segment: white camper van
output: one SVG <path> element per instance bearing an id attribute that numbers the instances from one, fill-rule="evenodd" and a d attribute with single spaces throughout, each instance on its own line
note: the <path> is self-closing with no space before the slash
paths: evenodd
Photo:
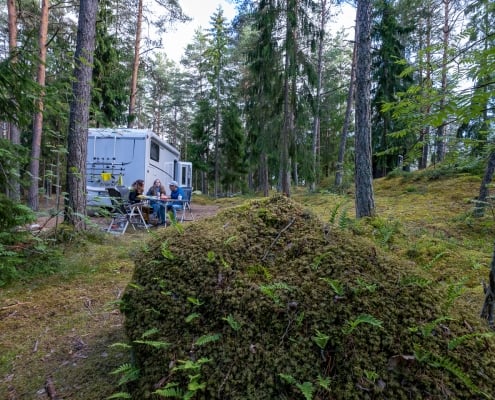
<path id="1" fill-rule="evenodd" d="M 157 135 L 151 131 L 142 129 L 128 129 L 122 128 L 116 129 L 106 128 L 102 129 L 90 128 L 88 135 L 88 142 L 86 168 L 86 177 L 88 201 L 88 206 L 111 206 L 107 191 L 108 187 L 118 188 L 125 192 L 137 179 L 144 179 L 146 191 L 157 177 L 167 187 L 169 182 L 175 180 L 183 187 L 192 187 L 192 163 L 179 161 L 180 154 L 178 150 L 166 142 Z"/>

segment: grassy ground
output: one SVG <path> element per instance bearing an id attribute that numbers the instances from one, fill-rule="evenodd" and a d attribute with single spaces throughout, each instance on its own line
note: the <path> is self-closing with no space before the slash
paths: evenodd
<path id="1" fill-rule="evenodd" d="M 64 250 L 64 267 L 51 276 L 2 288 L 0 294 L 0 399 L 47 399 L 45 385 L 49 383 L 48 394 L 55 392 L 62 399 L 104 399 L 117 391 L 118 376 L 110 373 L 128 361 L 126 352 L 113 344 L 125 341 L 118 301 L 133 271 L 135 250 L 146 245 L 146 234 L 132 232 L 121 238 L 99 234 L 95 239 L 71 245 Z M 362 231 L 385 249 L 401 256 L 432 272 L 437 279 L 458 287 L 464 297 L 468 299 L 469 309 L 459 311 L 479 314 L 483 299 L 480 281 L 487 278 L 495 228 L 491 211 L 482 219 L 471 218 L 472 200 L 479 191 L 480 177 L 466 175 L 447 179 L 428 180 L 411 177 L 379 180 L 375 182 L 375 199 L 378 216 L 370 222 L 352 220 L 354 205 L 351 194 L 337 195 L 327 192 L 309 194 L 303 190 L 297 190 L 292 197 L 314 211 L 330 224 Z M 215 203 L 223 207 L 234 205 L 243 199 L 224 199 Z"/>

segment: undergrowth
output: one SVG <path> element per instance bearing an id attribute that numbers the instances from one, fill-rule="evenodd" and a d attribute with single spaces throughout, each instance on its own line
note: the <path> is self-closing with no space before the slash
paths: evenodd
<path id="1" fill-rule="evenodd" d="M 445 386 L 454 381 L 465 389 L 471 398 L 487 398 L 469 369 L 471 356 L 491 348 L 494 340 L 491 332 L 482 331 L 483 323 L 470 323 L 477 320 L 483 299 L 480 281 L 488 275 L 494 232 L 493 217 L 489 214 L 482 219 L 472 217 L 473 199 L 479 191 L 480 176 L 443 174 L 436 172 L 429 176 L 409 173 L 377 180 L 375 186 L 376 218 L 355 221 L 353 201 L 347 196 L 324 191 L 316 194 L 295 187 L 293 198 L 321 218 L 323 238 L 330 239 L 335 234 L 355 235 L 374 244 L 379 251 L 397 256 L 409 264 L 409 271 L 396 281 L 401 288 L 426 293 L 434 287 L 446 295 L 435 318 L 426 307 L 419 312 L 406 303 L 395 318 L 420 345 L 409 353 L 398 353 L 389 359 L 389 367 L 403 378 L 401 385 L 412 390 L 416 382 L 407 380 L 403 370 L 414 369 Z M 129 344 L 121 326 L 122 318 L 117 309 L 124 306 L 121 297 L 135 266 L 149 259 L 153 251 L 148 235 L 130 233 L 121 238 L 92 233 L 86 238 L 78 238 L 65 229 L 61 235 L 43 238 L 39 253 L 33 251 L 32 274 L 27 262 L 25 274 L 6 279 L 0 295 L 0 398 L 32 399 L 42 395 L 47 378 L 51 377 L 60 397 L 74 400 L 125 398 L 129 382 L 139 377 L 136 360 L 127 348 L 111 345 L 118 343 Z M 222 331 L 211 330 L 195 336 L 184 348 L 185 356 L 168 365 L 171 378 L 162 388 L 149 391 L 166 390 L 184 398 L 192 393 L 201 396 L 204 381 L 213 373 L 213 362 L 198 363 L 204 352 L 247 331 L 254 336 L 260 331 L 245 319 L 242 313 L 227 311 L 217 319 Z M 336 351 L 347 343 L 358 343 L 364 336 L 370 341 L 364 353 L 373 352 L 380 353 L 380 336 L 397 327 L 379 323 L 386 321 L 386 315 L 367 310 L 342 315 L 339 320 L 339 335 L 348 332 L 346 342 L 336 342 L 334 332 L 328 327 L 307 330 L 308 342 L 331 370 Z M 254 262 L 246 267 L 246 274 L 256 285 L 255 295 L 276 310 L 272 315 L 285 315 L 287 319 L 279 338 L 288 339 L 291 332 L 307 324 L 309 313 L 300 312 L 301 303 L 296 300 L 284 301 L 294 293 L 294 282 L 279 280 L 265 262 Z M 293 365 L 295 359 L 289 358 L 286 364 L 290 367 L 269 378 L 281 385 L 289 398 L 324 398 L 335 382 L 313 368 L 300 371 Z M 368 270 L 350 280 L 326 274 L 316 285 L 327 291 L 326 301 L 338 307 L 356 297 L 379 298 L 384 289 L 380 281 L 371 277 Z M 375 365 L 364 361 L 351 369 L 355 382 L 349 390 L 357 387 L 380 398 L 386 372 Z M 205 299 L 201 293 L 191 292 L 181 324 L 197 329 L 211 318 L 205 307 Z M 200 256 L 205 269 L 221 265 L 227 272 L 233 265 L 225 255 L 211 247 Z M 151 331 L 143 338 L 144 329 L 133 345 L 165 352 L 157 347 L 165 341 L 162 333 Z M 313 255 L 307 270 L 320 273 L 334 261 L 330 252 Z M 248 361 L 267 350 L 254 341 L 240 349 Z M 153 284 L 162 292 L 161 296 L 173 298 L 179 293 L 170 289 L 166 280 L 156 279 Z M 170 242 L 159 250 L 162 257 L 177 257 Z M 238 234 L 228 236 L 222 242 L 225 247 L 247 238 Z M 226 198 L 216 203 L 229 208 L 245 199 Z M 221 269 L 213 281 L 220 285 L 226 284 L 226 273 Z M 153 303 L 142 315 L 146 320 L 159 310 Z M 191 353 L 197 357 L 187 370 L 174 368 L 185 366 Z M 280 244 L 274 238 L 290 221 L 272 235 L 268 246 Z M 481 363 L 471 369 L 482 375 L 487 372 Z M 433 350 L 426 343 L 437 343 L 443 337 L 448 339 Z M 289 246 L 284 250 L 297 255 L 297 248 Z M 247 360 L 234 370 L 239 374 Z M 232 365 L 226 364 L 226 371 L 234 372 Z M 193 288 L 198 283 L 193 279 L 189 284 Z M 149 296 L 148 290 L 142 290 L 142 296 Z M 395 343 L 383 343 L 392 348 Z M 269 251 L 264 259 L 270 261 Z"/>

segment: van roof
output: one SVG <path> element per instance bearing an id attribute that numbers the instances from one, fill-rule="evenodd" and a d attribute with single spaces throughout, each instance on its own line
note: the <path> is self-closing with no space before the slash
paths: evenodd
<path id="1" fill-rule="evenodd" d="M 119 137 L 134 138 L 145 139 L 149 136 L 158 141 L 165 147 L 170 151 L 178 156 L 180 154 L 179 150 L 152 131 L 148 129 L 121 128 L 120 128 L 88 128 L 88 135 L 97 138 L 111 137 L 112 138 L 116 136 Z"/>

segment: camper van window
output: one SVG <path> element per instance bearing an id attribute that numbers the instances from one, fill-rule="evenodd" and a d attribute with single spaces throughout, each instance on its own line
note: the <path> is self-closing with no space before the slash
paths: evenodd
<path id="1" fill-rule="evenodd" d="M 160 147 L 159 146 L 156 142 L 152 141 L 151 140 L 150 153 L 150 158 L 153 160 L 157 162 L 159 162 L 159 151 Z"/>

